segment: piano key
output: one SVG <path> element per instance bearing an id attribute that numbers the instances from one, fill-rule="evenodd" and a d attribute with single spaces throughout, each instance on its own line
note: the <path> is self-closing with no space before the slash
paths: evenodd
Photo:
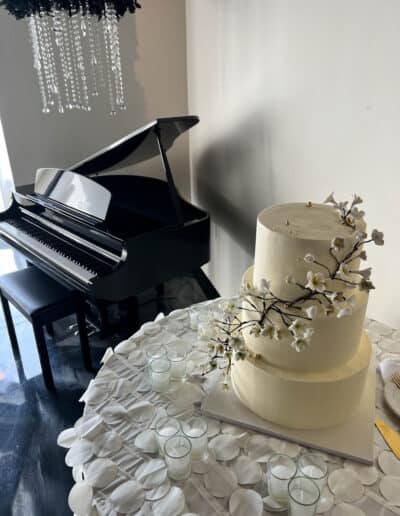
<path id="1" fill-rule="evenodd" d="M 13 241 L 33 254 L 50 262 L 78 279 L 86 285 L 90 285 L 92 281 L 97 275 L 93 270 L 88 269 L 85 265 L 81 265 L 57 249 L 50 247 L 48 243 L 43 242 L 34 236 L 10 223 L 8 221 L 0 222 L 0 234 L 6 238 L 11 238 Z"/>

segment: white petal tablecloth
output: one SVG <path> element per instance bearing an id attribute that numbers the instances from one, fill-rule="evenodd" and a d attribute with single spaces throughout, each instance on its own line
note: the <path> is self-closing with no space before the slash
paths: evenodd
<path id="1" fill-rule="evenodd" d="M 197 333 L 193 328 L 193 315 L 211 310 L 216 301 L 199 304 L 189 309 L 177 310 L 164 318 L 158 317 L 154 323 L 146 323 L 141 330 L 113 350 L 109 347 L 103 358 L 103 365 L 95 379 L 91 381 L 81 400 L 85 404 L 83 415 L 71 429 L 60 434 L 59 445 L 67 448 L 66 461 L 73 469 L 75 484 L 69 499 L 70 506 L 78 516 L 131 514 L 173 516 L 184 514 L 204 515 L 255 514 L 271 515 L 277 514 L 264 483 L 265 461 L 274 450 L 285 448 L 284 442 L 235 427 L 210 420 L 209 429 L 210 454 L 207 460 L 194 462 L 190 478 L 182 482 L 170 481 L 166 475 L 165 463 L 154 451 L 155 438 L 153 433 L 157 420 L 166 415 L 182 418 L 199 413 L 200 402 L 217 379 L 218 372 L 203 378 L 200 367 L 207 361 L 203 344 L 197 341 Z M 323 454 L 329 468 L 329 479 L 317 512 L 328 515 L 349 514 L 373 516 L 400 515 L 400 464 L 375 428 L 375 463 L 371 468 Z M 190 350 L 188 364 L 189 376 L 187 381 L 164 395 L 151 391 L 145 366 L 145 348 L 152 343 L 163 343 L 166 347 L 176 344 L 177 340 Z M 400 333 L 376 321 L 367 321 L 366 328 L 370 334 L 378 363 L 386 358 L 400 359 Z M 377 374 L 376 415 L 396 428 L 400 429 L 400 419 L 387 408 L 383 395 L 384 386 L 381 376 Z M 294 456 L 304 450 L 299 447 L 291 445 Z"/>

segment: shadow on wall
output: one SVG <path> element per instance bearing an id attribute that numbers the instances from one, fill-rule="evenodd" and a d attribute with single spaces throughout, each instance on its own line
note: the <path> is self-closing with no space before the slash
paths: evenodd
<path id="1" fill-rule="evenodd" d="M 257 112 L 247 117 L 239 124 L 226 130 L 221 137 L 210 145 L 203 151 L 198 159 L 195 173 L 194 188 L 198 202 L 210 212 L 213 222 L 222 227 L 239 245 L 248 254 L 253 255 L 257 214 L 264 208 L 272 204 L 274 199 L 272 162 L 271 157 L 270 140 L 264 119 Z"/>

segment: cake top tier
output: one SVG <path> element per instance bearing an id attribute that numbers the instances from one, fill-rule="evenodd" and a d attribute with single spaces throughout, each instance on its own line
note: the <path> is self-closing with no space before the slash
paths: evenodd
<path id="1" fill-rule="evenodd" d="M 341 237 L 347 239 L 353 239 L 354 230 L 342 223 L 337 212 L 333 207 L 326 204 L 296 203 L 289 203 L 273 206 L 265 209 L 258 215 L 258 223 L 266 227 L 271 231 L 297 239 L 326 241 L 330 242 L 334 237 Z M 357 229 L 365 231 L 366 224 L 362 219 L 357 222 Z"/>

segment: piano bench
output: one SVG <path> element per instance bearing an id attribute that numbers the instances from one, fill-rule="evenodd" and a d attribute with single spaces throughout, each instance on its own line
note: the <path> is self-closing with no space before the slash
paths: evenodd
<path id="1" fill-rule="evenodd" d="M 35 337 L 45 385 L 49 389 L 54 389 L 54 382 L 44 335 L 43 326 L 51 327 L 52 323 L 57 320 L 72 314 L 76 314 L 83 360 L 86 369 L 92 370 L 90 348 L 86 329 L 84 299 L 78 292 L 70 290 L 43 273 L 35 267 L 31 266 L 25 269 L 0 276 L 0 297 L 11 344 L 14 350 L 18 352 L 18 344 L 9 305 L 10 303 L 31 322 Z"/>

